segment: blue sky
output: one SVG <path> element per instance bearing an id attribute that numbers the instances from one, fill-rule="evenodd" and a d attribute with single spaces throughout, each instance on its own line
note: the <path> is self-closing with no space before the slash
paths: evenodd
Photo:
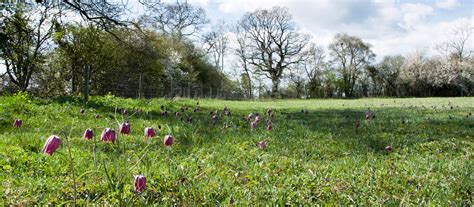
<path id="1" fill-rule="evenodd" d="M 312 41 L 324 47 L 330 43 L 335 34 L 342 32 L 357 36 L 370 43 L 377 56 L 377 60 L 381 60 L 383 56 L 400 54 L 405 55 L 416 52 L 423 52 L 428 55 L 435 55 L 434 46 L 448 39 L 450 30 L 454 27 L 461 24 L 474 26 L 474 0 L 421 0 L 417 1 L 393 0 L 187 0 L 191 4 L 205 9 L 212 23 L 222 19 L 231 23 L 238 21 L 245 12 L 250 12 L 256 9 L 266 9 L 276 6 L 288 7 L 301 31 L 312 35 Z M 136 14 L 144 12 L 137 0 L 128 0 L 129 5 Z M 468 47 L 472 50 L 474 46 L 474 37 L 471 37 Z M 175 0 L 163 0 L 173 2 Z"/>
<path id="2" fill-rule="evenodd" d="M 327 46 L 336 33 L 343 32 L 361 37 L 365 41 L 371 44 L 379 59 L 385 55 L 402 54 L 408 54 L 417 51 L 422 51 L 430 55 L 435 54 L 433 47 L 447 39 L 451 28 L 461 24 L 473 26 L 474 0 L 424 0 L 418 1 L 386 0 L 187 0 L 192 4 L 205 8 L 211 21 L 215 21 L 219 19 L 225 19 L 231 22 L 237 21 L 245 12 L 249 12 L 258 8 L 265 9 L 275 6 L 281 6 L 288 7 L 301 31 L 312 34 L 314 42 L 323 46 Z M 474 45 L 471 37 L 470 48 Z"/>

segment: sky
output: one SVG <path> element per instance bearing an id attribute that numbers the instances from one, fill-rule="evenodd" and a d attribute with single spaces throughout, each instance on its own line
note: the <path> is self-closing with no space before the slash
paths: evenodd
<path id="1" fill-rule="evenodd" d="M 257 9 L 269 9 L 275 6 L 288 7 L 300 31 L 309 34 L 313 37 L 312 42 L 326 48 L 337 33 L 345 33 L 360 37 L 363 41 L 372 45 L 372 49 L 376 55 L 376 60 L 380 61 L 385 55 L 406 55 L 416 52 L 423 52 L 428 55 L 435 55 L 434 46 L 441 43 L 449 38 L 450 32 L 454 27 L 461 24 L 474 26 L 474 0 L 420 0 L 416 1 L 400 0 L 188 0 L 192 5 L 204 8 L 209 19 L 213 22 L 224 20 L 231 23 L 236 22 L 247 12 L 251 12 Z M 143 10 L 137 0 L 119 0 L 127 3 L 131 7 L 132 15 L 139 15 Z M 467 47 L 474 48 L 474 37 L 471 37 Z M 173 2 L 176 0 L 163 0 Z M 0 64 L 0 73 L 2 69 Z"/>
<path id="2" fill-rule="evenodd" d="M 433 49 L 435 45 L 447 40 L 453 27 L 462 24 L 474 26 L 474 0 L 422 0 L 416 1 L 394 0 L 188 0 L 191 4 L 204 8 L 211 21 L 217 21 L 221 19 L 232 22 L 238 21 L 246 12 L 251 12 L 257 9 L 269 9 L 275 6 L 288 7 L 300 31 L 312 35 L 312 41 L 326 48 L 337 33 L 345 33 L 359 37 L 364 41 L 370 43 L 379 61 L 384 55 L 409 54 L 415 52 L 424 52 L 428 55 L 436 54 Z M 474 38 L 470 38 L 469 47 L 474 48 Z"/>

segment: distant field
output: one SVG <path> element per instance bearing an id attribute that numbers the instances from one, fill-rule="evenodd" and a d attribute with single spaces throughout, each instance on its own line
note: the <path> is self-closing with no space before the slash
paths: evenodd
<path id="1" fill-rule="evenodd" d="M 25 206 L 53 204 L 108 205 L 121 205 L 126 206 L 142 204 L 193 206 L 274 204 L 279 205 L 337 204 L 342 205 L 402 205 L 473 206 L 474 178 L 473 152 L 474 146 L 474 115 L 474 98 L 417 98 L 395 99 L 232 101 L 180 99 L 172 101 L 163 99 L 143 100 L 123 99 L 110 96 L 92 98 L 86 107 L 77 97 L 47 100 L 18 95 L 0 98 L 0 204 Z M 102 142 L 99 137 L 103 129 L 109 126 L 119 132 L 117 121 L 130 120 L 131 135 L 119 135 L 115 144 Z M 58 135 L 63 143 L 51 157 L 40 152 L 49 135 Z M 133 176 L 142 173 L 148 179 L 144 193 L 135 193 Z M 245 118 L 250 113 L 259 113 L 262 119 L 254 130 Z M 267 108 L 274 110 L 273 131 L 266 130 Z M 146 126 L 157 129 L 157 136 L 146 140 L 143 133 Z M 174 136 L 174 145 L 168 149 L 163 145 L 163 138 L 167 133 Z M 89 127 L 96 133 L 93 140 L 84 140 L 83 133 Z M 268 147 L 262 150 L 255 144 L 259 141 L 267 141 Z M 22 119 L 23 125 L 19 128 L 13 128 L 14 119 Z M 215 126 L 210 114 L 214 109 L 218 111 Z M 229 108 L 231 115 L 226 117 L 223 112 L 224 106 Z M 373 111 L 373 116 L 366 119 L 364 112 Z M 81 115 L 80 110 L 83 106 L 86 111 Z M 178 117 L 174 114 L 183 108 Z M 186 120 L 192 115 L 192 123 Z M 168 115 L 160 114 L 166 110 Z M 392 150 L 385 150 L 390 145 Z"/>

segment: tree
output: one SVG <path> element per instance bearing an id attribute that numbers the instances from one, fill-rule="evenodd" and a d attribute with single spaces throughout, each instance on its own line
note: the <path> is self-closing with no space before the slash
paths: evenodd
<path id="1" fill-rule="evenodd" d="M 6 67 L 6 72 L 13 83 L 22 91 L 26 91 L 30 83 L 31 78 L 34 72 L 41 68 L 45 58 L 44 54 L 49 47 L 49 41 L 58 25 L 57 19 L 61 12 L 54 10 L 52 6 L 40 6 L 36 9 L 32 10 L 24 7 L 19 4 L 17 8 L 7 10 L 6 14 L 0 12 L 0 16 L 3 20 L 4 28 L 4 37 L 2 45 L 2 53 L 0 54 Z"/>
<path id="2" fill-rule="evenodd" d="M 179 0 L 177 0 L 176 3 L 165 3 L 159 2 L 152 4 L 144 4 L 151 13 L 143 17 L 146 23 L 151 24 L 152 26 L 165 34 L 169 35 L 179 40 L 191 36 L 201 29 L 203 25 L 207 24 L 209 21 L 207 18 L 205 10 L 202 8 L 196 8 L 194 7 L 186 1 L 183 2 Z"/>
<path id="3" fill-rule="evenodd" d="M 309 96 L 312 97 L 323 96 L 321 88 L 322 86 L 323 72 L 328 68 L 328 64 L 325 60 L 325 52 L 323 48 L 314 44 L 310 44 L 309 49 L 305 52 L 305 56 L 304 60 L 296 67 L 302 68 L 303 72 L 306 76 L 308 80 L 308 86 Z"/>
<path id="4" fill-rule="evenodd" d="M 449 31 L 450 35 L 449 34 L 448 40 L 436 46 L 436 48 L 442 55 L 448 57 L 446 58 L 451 58 L 461 62 L 469 58 L 472 52 L 473 48 L 469 48 L 469 46 L 472 47 L 472 44 L 469 44 L 469 41 L 472 35 L 474 28 L 471 23 L 466 23 L 464 24 L 460 24 L 456 25 L 453 29 Z"/>
<path id="5" fill-rule="evenodd" d="M 385 95 L 392 96 L 400 96 L 399 85 L 400 84 L 399 77 L 400 73 L 402 70 L 405 60 L 405 59 L 402 55 L 399 55 L 395 56 L 385 56 L 382 61 L 382 62 L 377 65 L 378 70 L 378 74 L 382 82 L 384 90 Z"/>
<path id="6" fill-rule="evenodd" d="M 272 97 L 278 96 L 278 89 L 281 78 L 285 70 L 293 66 L 303 59 L 300 54 L 307 44 L 309 40 L 308 36 L 301 34 L 296 31 L 296 26 L 292 19 L 292 17 L 287 8 L 278 7 L 274 7 L 270 10 L 257 10 L 253 12 L 246 13 L 239 22 L 240 29 L 243 33 L 241 37 L 245 39 L 245 47 L 248 51 L 245 58 L 252 65 L 254 69 L 263 74 L 272 81 L 272 88 L 271 93 Z"/>
<path id="7" fill-rule="evenodd" d="M 224 69 L 224 57 L 227 51 L 229 42 L 229 38 L 227 34 L 227 25 L 226 23 L 222 21 L 212 27 L 210 32 L 206 33 L 203 38 L 204 43 L 207 45 L 207 49 L 206 49 L 211 56 L 214 62 L 216 68 L 221 69 L 221 73 Z"/>
<path id="8" fill-rule="evenodd" d="M 363 68 L 364 68 L 375 58 L 375 54 L 371 50 L 369 44 L 364 42 L 359 38 L 354 36 L 350 36 L 346 34 L 337 34 L 334 39 L 334 40 L 329 46 L 330 53 L 332 57 L 332 61 L 336 66 L 338 70 L 339 74 L 342 78 L 342 87 L 343 91 L 347 97 L 353 97 L 356 83 Z"/>
<path id="9" fill-rule="evenodd" d="M 248 98 L 253 98 L 253 87 L 251 75 L 251 65 L 249 64 L 247 43 L 247 39 L 245 38 L 245 34 L 241 32 L 239 27 L 236 28 L 237 42 L 238 46 L 234 49 L 234 53 L 238 58 L 238 67 L 242 68 L 241 81 L 243 87 L 247 93 Z"/>

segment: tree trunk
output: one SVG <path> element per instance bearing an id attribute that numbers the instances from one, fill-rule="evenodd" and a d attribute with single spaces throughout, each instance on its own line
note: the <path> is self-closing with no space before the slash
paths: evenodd
<path id="1" fill-rule="evenodd" d="M 276 77 L 272 77 L 272 87 L 271 96 L 272 98 L 276 98 L 279 97 L 279 92 L 278 90 L 280 79 Z"/>

